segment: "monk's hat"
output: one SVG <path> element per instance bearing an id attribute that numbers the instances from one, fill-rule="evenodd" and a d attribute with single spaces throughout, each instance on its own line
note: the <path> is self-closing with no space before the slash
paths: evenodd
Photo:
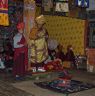
<path id="1" fill-rule="evenodd" d="M 17 24 L 17 29 L 19 30 L 24 29 L 24 22 L 21 22 Z"/>
<path id="2" fill-rule="evenodd" d="M 45 23 L 45 19 L 43 15 L 39 15 L 41 16 L 36 17 L 36 19 L 35 19 L 37 23 L 38 24 L 43 25 Z"/>

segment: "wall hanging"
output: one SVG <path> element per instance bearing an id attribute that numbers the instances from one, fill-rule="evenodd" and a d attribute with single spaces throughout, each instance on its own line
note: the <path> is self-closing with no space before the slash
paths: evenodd
<path id="1" fill-rule="evenodd" d="M 42 13 L 45 14 L 53 14 L 53 0 L 42 0 Z"/>
<path id="2" fill-rule="evenodd" d="M 80 7 L 84 7 L 88 8 L 89 6 L 89 0 L 76 0 L 76 5 Z"/>
<path id="3" fill-rule="evenodd" d="M 8 0 L 0 0 L 0 25 L 8 26 L 9 24 L 8 11 Z"/>
<path id="4" fill-rule="evenodd" d="M 55 0 L 54 3 L 54 7 L 53 5 L 54 10 L 54 14 L 59 15 L 67 16 L 67 14 L 69 11 L 69 5 L 68 0 Z"/>

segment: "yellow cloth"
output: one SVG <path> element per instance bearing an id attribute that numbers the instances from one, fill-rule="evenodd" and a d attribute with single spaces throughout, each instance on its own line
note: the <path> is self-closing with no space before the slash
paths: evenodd
<path id="1" fill-rule="evenodd" d="M 64 61 L 63 63 L 63 67 L 66 68 L 71 68 L 71 62 L 69 61 Z"/>
<path id="2" fill-rule="evenodd" d="M 4 13 L 0 13 L 0 25 L 7 26 L 9 25 L 9 21 L 8 14 Z"/>
<path id="3" fill-rule="evenodd" d="M 35 35 L 37 35 L 36 39 L 31 39 L 29 45 L 30 43 L 30 49 L 31 47 L 30 51 L 31 49 L 31 63 L 40 63 L 44 61 L 48 56 L 47 42 L 46 41 L 45 35 L 45 31 L 43 28 L 43 30 L 36 32 L 37 34 Z M 33 33 L 34 31 L 33 35 L 35 32 L 36 31 L 38 30 L 34 29 L 36 30 L 32 29 L 34 30 Z"/>
<path id="4" fill-rule="evenodd" d="M 31 48 L 31 63 L 40 63 L 44 61 L 48 56 L 47 44 L 45 38 L 41 38 L 34 40 L 30 40 Z"/>
<path id="5" fill-rule="evenodd" d="M 0 25 L 7 26 L 9 25 L 9 21 L 8 10 L 8 0 L 0 0 L 0 12 L 1 10 L 0 15 Z"/>

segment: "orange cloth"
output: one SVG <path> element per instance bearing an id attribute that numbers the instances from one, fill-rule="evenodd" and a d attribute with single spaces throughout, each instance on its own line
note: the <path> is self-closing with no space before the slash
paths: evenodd
<path id="1" fill-rule="evenodd" d="M 29 35 L 29 39 L 31 40 L 35 40 L 37 38 L 37 34 L 38 30 L 36 27 L 33 27 L 31 30 L 30 34 Z"/>

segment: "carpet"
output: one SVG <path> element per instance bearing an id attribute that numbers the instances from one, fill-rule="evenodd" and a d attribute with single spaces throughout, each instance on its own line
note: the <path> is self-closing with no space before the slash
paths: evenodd
<path id="1" fill-rule="evenodd" d="M 95 85 L 83 82 L 75 80 L 68 80 L 60 79 L 56 79 L 56 80 L 41 82 L 37 82 L 33 83 L 40 87 L 45 89 L 49 89 L 49 90 L 58 92 L 66 94 L 69 94 L 82 91 L 90 89 L 95 88 Z"/>

